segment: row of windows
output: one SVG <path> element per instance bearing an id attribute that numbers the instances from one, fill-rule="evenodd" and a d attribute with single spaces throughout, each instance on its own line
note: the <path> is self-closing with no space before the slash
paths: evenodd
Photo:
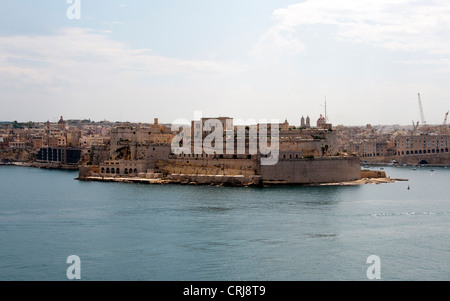
<path id="1" fill-rule="evenodd" d="M 445 143 L 445 146 L 448 146 L 448 142 L 447 138 L 444 142 L 444 140 L 429 140 L 425 141 L 424 139 L 423 144 L 424 145 L 437 145 L 441 144 L 442 147 Z M 420 144 L 423 141 L 414 140 L 409 141 L 407 138 L 406 143 L 403 141 L 399 141 L 395 144 L 401 145 L 403 145 L 402 146 L 406 144 L 406 146 L 411 145 L 414 143 Z"/>
<path id="2" fill-rule="evenodd" d="M 178 157 L 183 158 L 207 158 L 209 157 L 214 158 L 218 158 L 223 159 L 224 157 L 224 155 L 223 154 L 217 155 L 199 154 L 183 154 L 185 153 L 178 155 Z M 232 159 L 237 159 L 237 155 L 233 155 Z M 251 155 L 247 155 L 246 157 L 247 159 L 251 159 Z"/>
<path id="3" fill-rule="evenodd" d="M 439 147 L 439 144 L 442 148 L 444 145 L 442 142 L 441 144 L 437 143 L 432 144 L 428 143 L 429 144 L 424 143 L 423 146 L 424 147 L 431 147 L 431 145 L 436 145 L 436 147 Z M 412 147 L 414 147 L 414 143 L 408 144 L 407 142 L 406 147 L 414 148 Z M 448 143 L 445 143 L 445 146 L 448 146 Z M 401 146 L 403 147 L 404 145 L 402 144 Z M 419 145 L 419 144 L 420 143 L 416 144 Z"/>
<path id="4" fill-rule="evenodd" d="M 112 174 L 120 174 L 120 169 L 118 168 L 109 168 L 109 167 L 105 169 L 103 166 L 101 169 L 101 173 Z M 137 174 L 138 172 L 139 171 L 135 168 L 136 169 L 129 168 L 131 169 L 125 168 L 124 170 L 124 174 Z"/>
<path id="5" fill-rule="evenodd" d="M 421 151 L 423 150 L 407 151 L 402 151 L 395 154 L 397 155 L 410 155 L 419 154 L 442 153 L 448 153 L 448 148 L 444 149 L 434 149 L 430 150 L 430 149 Z"/>
<path id="6" fill-rule="evenodd" d="M 365 153 L 360 156 L 362 157 L 375 157 L 375 153 Z M 377 153 L 376 156 L 380 156 L 380 153 Z"/>

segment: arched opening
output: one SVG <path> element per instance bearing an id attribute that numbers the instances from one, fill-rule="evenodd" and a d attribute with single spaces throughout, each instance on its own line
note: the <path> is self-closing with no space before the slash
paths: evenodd
<path id="1" fill-rule="evenodd" d="M 119 174 L 120 174 L 120 169 L 118 168 L 116 168 L 116 173 Z"/>
<path id="2" fill-rule="evenodd" d="M 103 166 L 101 169 L 101 173 L 105 173 L 105 168 Z"/>
<path id="3" fill-rule="evenodd" d="M 110 169 L 108 168 L 106 168 L 106 173 L 109 174 L 110 173 Z"/>
<path id="4" fill-rule="evenodd" d="M 423 164 L 429 164 L 426 160 L 422 160 L 418 163 L 422 165 Z"/>

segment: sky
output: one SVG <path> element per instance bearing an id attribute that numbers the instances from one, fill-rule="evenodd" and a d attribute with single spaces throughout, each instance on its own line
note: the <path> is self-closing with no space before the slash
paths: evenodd
<path id="1" fill-rule="evenodd" d="M 298 125 L 302 116 L 310 116 L 313 123 L 327 108 L 327 120 L 334 125 L 408 125 L 421 120 L 418 99 L 420 94 L 425 120 L 429 124 L 442 124 L 450 103 L 450 1 L 441 0 L 356 0 L 149 0 L 0 0 L 0 121 L 58 121 L 61 115 L 66 119 L 90 119 L 95 121 L 152 122 L 155 117 L 162 123 L 171 123 L 179 119 L 193 120 L 196 112 L 201 112 L 203 117 L 227 116 L 242 120 L 287 120 L 291 124 Z"/>

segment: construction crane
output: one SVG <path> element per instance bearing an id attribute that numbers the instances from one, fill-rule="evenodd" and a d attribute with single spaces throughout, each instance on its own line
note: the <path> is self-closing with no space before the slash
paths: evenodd
<path id="1" fill-rule="evenodd" d="M 446 126 L 448 116 L 449 112 L 449 111 L 445 114 L 444 123 L 443 121 L 443 126 Z"/>
<path id="2" fill-rule="evenodd" d="M 412 122 L 413 126 L 412 134 L 415 134 L 417 130 L 419 123 L 419 121 L 417 121 L 416 125 L 413 120 Z"/>
<path id="3" fill-rule="evenodd" d="M 426 123 L 424 116 L 424 114 L 421 100 L 420 93 L 418 93 L 418 99 L 420 112 L 420 116 L 422 125 L 425 125 Z"/>

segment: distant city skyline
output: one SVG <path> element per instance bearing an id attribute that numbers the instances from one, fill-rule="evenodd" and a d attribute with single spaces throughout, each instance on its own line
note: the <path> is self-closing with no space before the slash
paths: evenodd
<path id="1" fill-rule="evenodd" d="M 446 1 L 396 0 L 385 1 L 317 0 L 251 0 L 243 1 L 171 0 L 146 2 L 134 0 L 71 1 L 80 5 L 79 19 L 68 19 L 69 3 L 65 0 L 54 0 L 42 2 L 2 0 L 0 15 L 0 121 L 39 122 L 57 122 L 61 115 L 66 119 L 82 119 L 152 123 L 154 118 L 159 118 L 160 123 L 170 123 L 178 119 L 194 120 L 194 111 L 201 111 L 208 117 L 227 116 L 238 119 L 276 119 L 298 125 L 302 116 L 310 116 L 312 125 L 323 112 L 326 99 L 328 121 L 334 125 L 409 125 L 420 120 L 417 93 L 421 95 L 425 119 L 428 124 L 442 124 L 450 103 L 450 92 L 447 81 L 450 76 L 450 4 Z"/>

